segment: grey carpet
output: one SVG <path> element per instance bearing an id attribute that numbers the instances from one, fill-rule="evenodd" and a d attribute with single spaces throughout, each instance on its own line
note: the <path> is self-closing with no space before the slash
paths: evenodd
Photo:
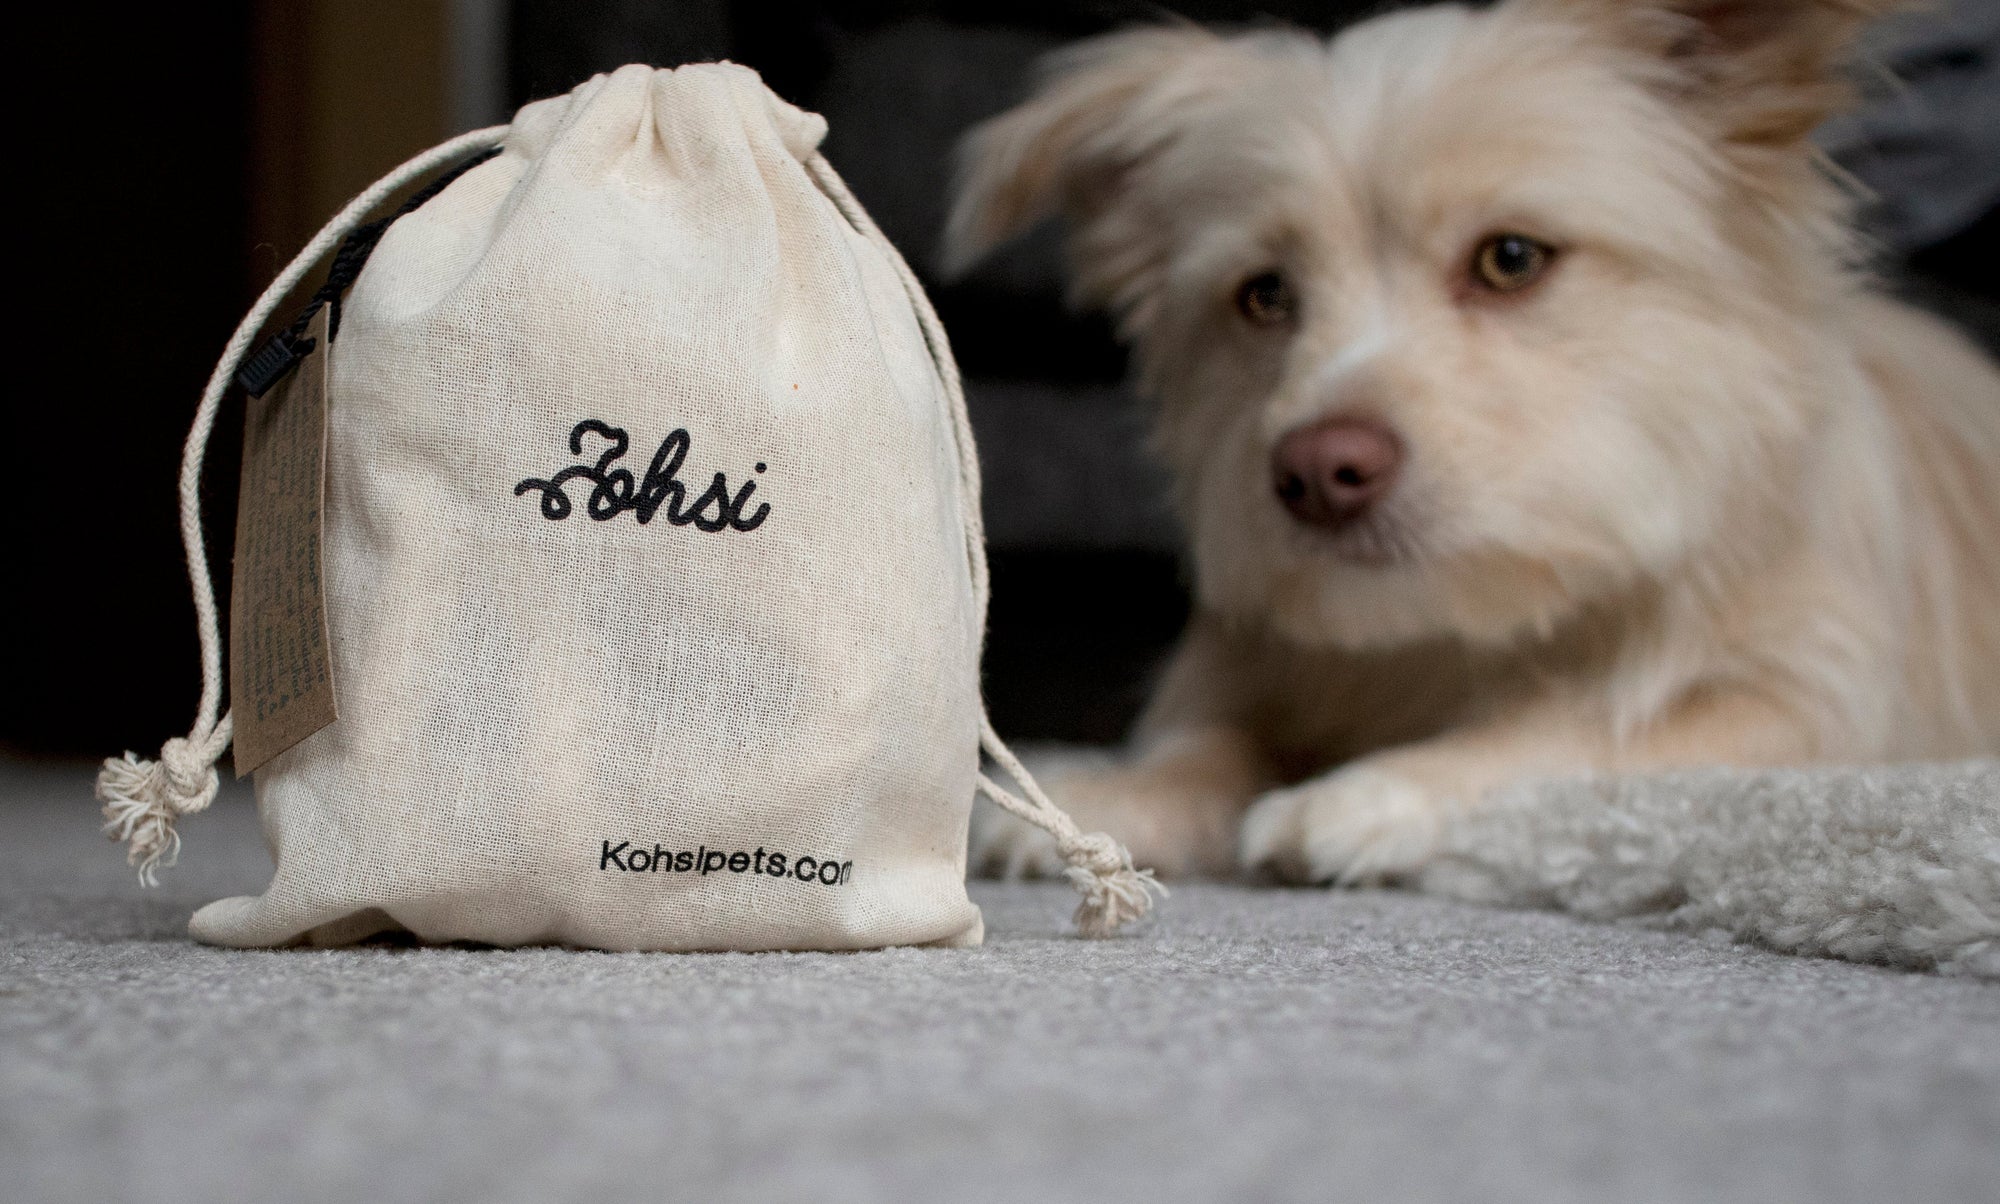
<path id="1" fill-rule="evenodd" d="M 186 825 L 187 854 L 159 892 L 141 893 L 114 848 L 94 836 L 88 769 L 0 769 L 0 1197 L 10 1201 L 849 1199 L 1636 1201 L 1994 1201 L 2000 1177 L 2000 984 L 1781 955 L 1663 931 L 1397 894 L 1185 886 L 1141 934 L 1100 944 L 1062 936 L 1072 896 L 1058 885 L 979 885 L 991 937 L 985 949 L 830 955 L 612 955 L 554 950 L 225 951 L 192 945 L 182 925 L 199 902 L 261 888 L 267 871 L 251 808 L 238 791 Z"/>

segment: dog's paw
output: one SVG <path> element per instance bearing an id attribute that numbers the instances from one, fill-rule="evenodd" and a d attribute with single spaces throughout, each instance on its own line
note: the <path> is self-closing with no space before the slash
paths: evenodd
<path id="1" fill-rule="evenodd" d="M 1379 881 L 1413 872 L 1432 858 L 1440 840 L 1446 807 L 1420 784 L 1397 773 L 1367 765 L 1357 765 L 1320 778 L 1263 795 L 1245 816 L 1240 835 L 1240 862 L 1246 870 L 1271 873 L 1286 881 L 1350 885 Z"/>

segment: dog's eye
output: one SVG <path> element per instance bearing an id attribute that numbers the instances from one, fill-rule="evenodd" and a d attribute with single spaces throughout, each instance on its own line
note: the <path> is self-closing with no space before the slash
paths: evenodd
<path id="1" fill-rule="evenodd" d="M 1552 248 L 1531 238 L 1515 234 L 1499 234 L 1490 237 L 1481 243 L 1474 256 L 1473 273 L 1479 283 L 1497 292 L 1515 292 L 1534 282 L 1545 272 L 1555 253 Z"/>
<path id="2" fill-rule="evenodd" d="M 1237 291 L 1236 303 L 1239 310 L 1251 323 L 1259 325 L 1275 325 L 1288 321 L 1295 312 L 1296 303 L 1289 285 L 1278 272 L 1265 272 L 1244 281 Z"/>

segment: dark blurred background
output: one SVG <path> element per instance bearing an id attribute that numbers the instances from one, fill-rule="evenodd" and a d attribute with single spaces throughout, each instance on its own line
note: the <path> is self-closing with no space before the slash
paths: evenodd
<path id="1" fill-rule="evenodd" d="M 53 78 L 17 124 L 29 140 L 25 273 L 14 292 L 38 313 L 20 358 L 54 366 L 43 388 L 16 386 L 7 419 L 8 457 L 18 463 L 6 520 L 11 643 L 0 745 L 15 755 L 71 756 L 150 748 L 188 728 L 198 690 L 198 656 L 174 509 L 180 446 L 199 393 L 229 332 L 263 285 L 344 201 L 398 161 L 458 131 L 505 121 L 515 107 L 627 62 L 675 63 L 725 58 L 755 66 L 779 94 L 830 119 L 826 154 L 930 283 L 967 376 L 986 478 L 995 590 L 985 679 L 996 723 L 1013 737 L 1108 741 L 1122 734 L 1187 610 L 1157 476 L 1140 449 L 1141 413 L 1123 386 L 1125 362 L 1102 322 L 1070 315 L 1062 305 L 1055 232 L 1033 236 L 964 281 L 942 284 L 934 273 L 951 144 L 967 126 L 1020 98 L 1034 57 L 1067 41 L 1165 13 L 1161 5 L 1129 3 L 739 3 L 660 0 L 274 0 L 270 2 L 51 11 L 25 48 Z M 1828 151 L 1881 194 L 1869 217 L 1894 284 L 2000 347 L 1996 206 L 2000 190 L 2000 1 L 1968 0 L 1885 29 L 1873 50 L 1908 86 L 1873 83 L 1874 104 L 1824 132 Z M 226 588 L 241 399 L 221 416 L 204 485 L 212 560 Z M 1190 18 L 1228 24 L 1269 18 L 1327 31 L 1382 4 L 1195 1 L 1170 6 Z"/>

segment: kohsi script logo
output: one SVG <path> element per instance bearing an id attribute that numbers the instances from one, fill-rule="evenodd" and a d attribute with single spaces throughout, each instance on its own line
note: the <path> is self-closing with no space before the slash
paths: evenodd
<path id="1" fill-rule="evenodd" d="M 564 487 L 579 478 L 593 485 L 584 505 L 591 520 L 606 521 L 630 510 L 639 524 L 647 524 L 660 512 L 674 526 L 691 525 L 704 532 L 752 531 L 763 523 L 771 511 L 767 502 L 749 507 L 758 482 L 747 479 L 733 494 L 725 474 L 717 471 L 708 487 L 689 503 L 689 491 L 678 475 L 689 453 L 692 439 L 685 428 L 675 429 L 663 439 L 641 478 L 630 469 L 614 466 L 629 450 L 628 432 L 597 419 L 586 419 L 573 427 L 568 441 L 571 454 L 584 457 L 585 438 L 590 435 L 608 444 L 595 460 L 571 465 L 546 478 L 525 478 L 514 487 L 515 497 L 539 490 L 541 512 L 546 519 L 561 521 L 571 515 L 572 501 Z M 756 473 L 766 472 L 766 463 L 755 464 Z"/>

